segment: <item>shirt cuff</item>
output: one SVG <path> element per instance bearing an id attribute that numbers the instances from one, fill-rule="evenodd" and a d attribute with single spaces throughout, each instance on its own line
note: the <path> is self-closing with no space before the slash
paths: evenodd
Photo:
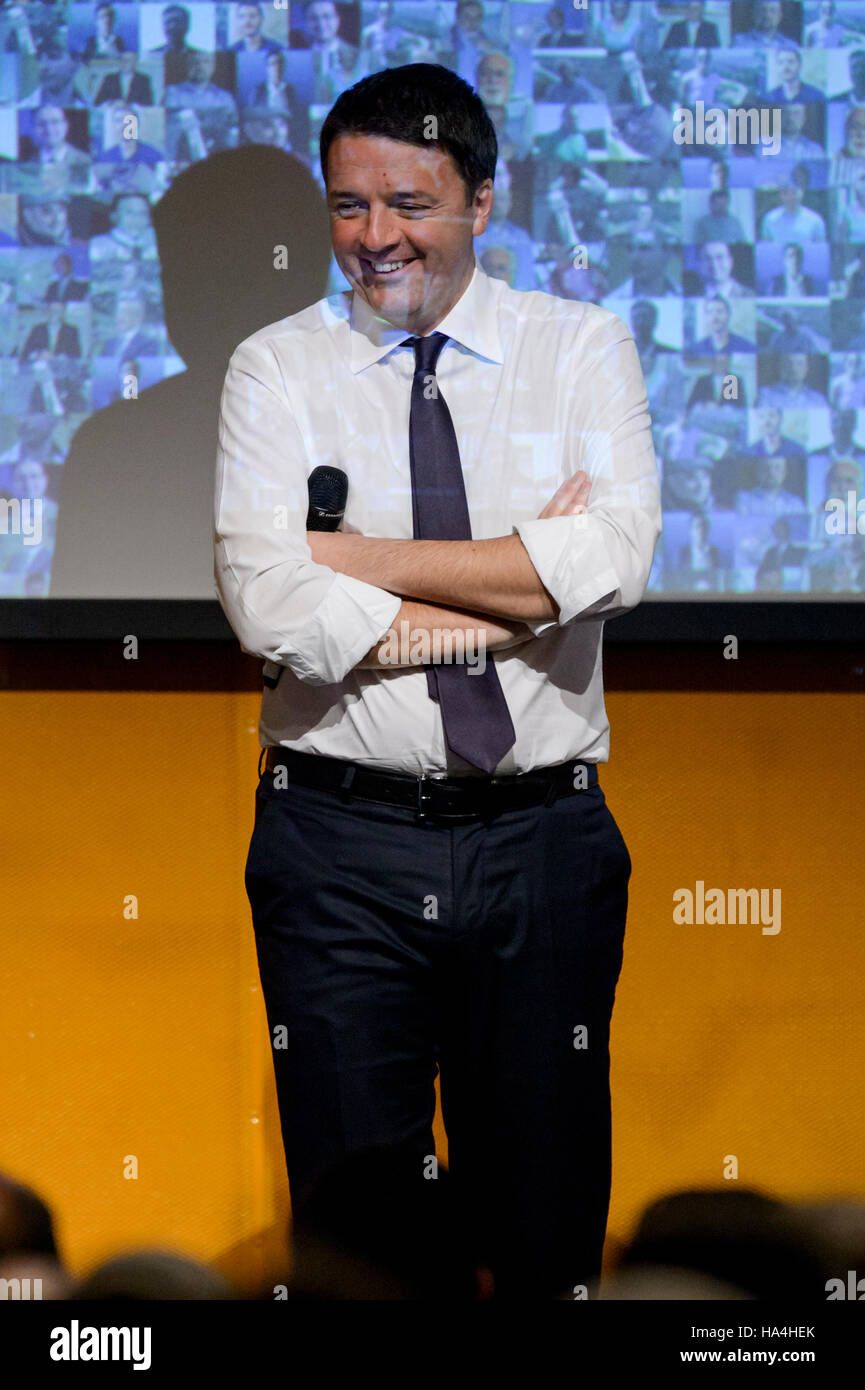
<path id="1" fill-rule="evenodd" d="M 280 661 L 294 671 L 298 678 L 314 685 L 338 684 L 388 631 L 401 607 L 402 598 L 378 587 L 336 571 L 335 580 L 309 622 L 277 655 Z"/>
<path id="2" fill-rule="evenodd" d="M 592 526 L 588 513 L 538 519 L 519 523 L 512 528 L 513 533 L 518 534 L 544 586 L 559 606 L 559 617 L 527 624 L 536 637 L 553 626 L 563 626 L 576 616 L 619 588 L 619 578 L 612 565 L 597 526 Z"/>

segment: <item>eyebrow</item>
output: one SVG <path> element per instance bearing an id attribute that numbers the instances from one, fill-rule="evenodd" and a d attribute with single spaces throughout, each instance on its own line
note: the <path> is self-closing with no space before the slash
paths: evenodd
<path id="1" fill-rule="evenodd" d="M 388 195 L 392 198 L 407 198 L 418 199 L 422 198 L 433 199 L 436 195 L 427 191 L 417 190 L 399 190 Z M 328 198 L 340 198 L 344 197 L 361 198 L 364 196 L 349 189 L 336 189 L 329 191 Z"/>

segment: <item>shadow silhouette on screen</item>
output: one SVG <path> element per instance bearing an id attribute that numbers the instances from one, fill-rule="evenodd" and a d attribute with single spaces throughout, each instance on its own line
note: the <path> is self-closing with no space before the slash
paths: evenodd
<path id="1" fill-rule="evenodd" d="M 187 370 L 142 391 L 137 398 L 115 401 L 86 420 L 74 436 L 64 467 L 50 590 L 51 598 L 213 598 L 213 502 L 219 398 L 229 357 L 238 343 L 260 328 L 304 308 L 324 297 L 331 254 L 329 222 L 323 195 L 308 169 L 292 156 L 269 146 L 250 145 L 216 154 L 182 172 L 152 210 L 161 268 L 165 324 L 169 338 Z M 274 254 L 283 245 L 288 256 Z"/>

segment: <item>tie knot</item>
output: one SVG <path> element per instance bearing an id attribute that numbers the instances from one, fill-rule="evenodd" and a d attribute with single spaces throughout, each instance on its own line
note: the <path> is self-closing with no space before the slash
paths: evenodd
<path id="1" fill-rule="evenodd" d="M 413 337 L 406 340 L 404 345 L 410 344 L 414 347 L 415 357 L 415 373 L 422 372 L 426 374 L 435 373 L 437 360 L 445 344 L 448 340 L 447 336 L 437 331 L 426 337 Z"/>

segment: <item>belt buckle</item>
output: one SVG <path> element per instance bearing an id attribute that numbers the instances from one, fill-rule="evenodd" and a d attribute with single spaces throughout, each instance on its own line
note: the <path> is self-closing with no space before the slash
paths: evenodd
<path id="1" fill-rule="evenodd" d="M 431 800 L 430 792 L 426 788 L 426 783 L 430 780 L 423 773 L 417 780 L 417 800 L 416 813 L 419 820 L 425 819 L 427 814 L 426 806 Z"/>

